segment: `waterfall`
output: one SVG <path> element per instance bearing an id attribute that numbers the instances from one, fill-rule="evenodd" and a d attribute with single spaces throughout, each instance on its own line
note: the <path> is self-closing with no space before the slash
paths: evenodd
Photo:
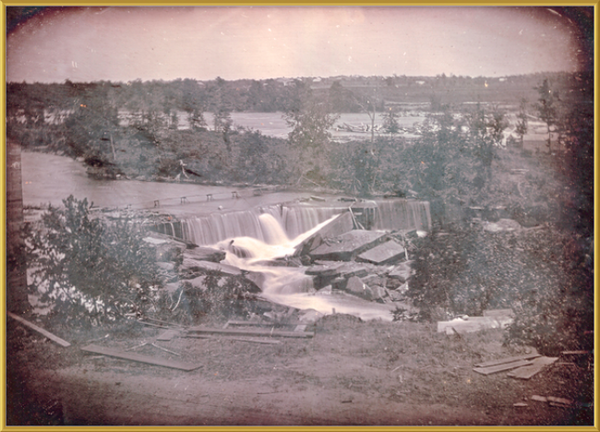
<path id="1" fill-rule="evenodd" d="M 429 202 L 421 201 L 413 201 L 402 199 L 397 200 L 378 202 L 377 205 L 378 209 L 375 221 L 374 229 L 391 230 L 411 230 L 413 229 L 425 231 L 429 231 L 431 227 L 430 207 Z"/>
<path id="2" fill-rule="evenodd" d="M 272 260 L 291 256 L 299 244 L 319 230 L 338 214 L 347 211 L 348 207 L 314 206 L 293 204 L 258 208 L 242 212 L 218 213 L 207 216 L 193 218 L 182 221 L 182 230 L 187 239 L 199 244 L 209 244 L 227 252 L 223 262 L 248 272 L 247 276 L 259 286 L 265 299 L 280 304 L 301 309 L 313 309 L 326 315 L 333 310 L 358 316 L 364 319 L 377 319 L 392 320 L 390 305 L 373 302 L 343 292 L 329 293 L 316 292 L 313 283 L 313 277 L 305 274 L 306 267 L 273 266 Z M 367 218 L 369 227 L 394 230 L 430 229 L 429 203 L 400 200 L 382 202 L 369 201 L 352 204 L 352 209 L 356 219 Z"/>
<path id="3" fill-rule="evenodd" d="M 319 224 L 348 209 L 349 205 L 338 204 L 328 205 L 311 205 L 300 203 L 291 203 L 259 207 L 243 211 L 216 213 L 205 216 L 198 216 L 182 220 L 180 226 L 161 227 L 162 232 L 172 232 L 176 235 L 199 245 L 213 245 L 223 240 L 239 237 L 250 237 L 268 244 L 280 244 L 312 229 Z M 399 230 L 410 230 L 414 229 L 428 231 L 431 226 L 431 220 L 428 202 L 397 199 L 382 201 L 368 201 L 354 203 L 351 207 L 361 225 L 368 229 Z"/>

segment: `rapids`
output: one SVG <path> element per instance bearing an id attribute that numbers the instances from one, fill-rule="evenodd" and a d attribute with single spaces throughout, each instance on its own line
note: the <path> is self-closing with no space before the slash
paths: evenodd
<path id="1" fill-rule="evenodd" d="M 313 309 L 323 314 L 329 314 L 333 312 L 350 314 L 361 318 L 365 320 L 376 319 L 391 321 L 392 317 L 390 312 L 393 306 L 367 301 L 357 297 L 343 293 L 333 293 L 325 294 L 314 290 L 311 276 L 305 275 L 305 267 L 284 267 L 268 265 L 268 261 L 293 254 L 296 246 L 323 226 L 333 218 L 328 219 L 294 238 L 289 239 L 279 221 L 272 215 L 265 213 L 258 216 L 268 242 L 246 236 L 223 240 L 213 246 L 226 251 L 226 258 L 223 262 L 260 276 L 252 279 L 261 287 L 263 297 L 272 302 L 301 309 Z"/>

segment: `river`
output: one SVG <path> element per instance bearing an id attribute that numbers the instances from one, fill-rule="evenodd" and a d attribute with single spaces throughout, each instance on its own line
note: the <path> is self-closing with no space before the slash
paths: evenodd
<path id="1" fill-rule="evenodd" d="M 42 153 L 23 151 L 21 157 L 23 193 L 24 206 L 44 206 L 49 203 L 55 206 L 60 205 L 64 199 L 71 195 L 78 199 L 86 198 L 97 207 L 110 208 L 154 209 L 182 216 L 207 214 L 213 212 L 241 211 L 259 205 L 275 204 L 289 201 L 311 195 L 294 192 L 277 192 L 256 196 L 253 188 L 236 188 L 229 186 L 215 186 L 180 183 L 157 182 L 130 180 L 95 180 L 88 177 L 82 163 L 64 156 Z M 210 202 L 206 195 L 211 195 Z"/>
<path id="2" fill-rule="evenodd" d="M 67 157 L 42 153 L 22 152 L 21 158 L 22 164 L 23 199 L 25 206 L 35 206 L 47 204 L 60 205 L 63 199 L 71 195 L 79 199 L 86 198 L 96 206 L 113 208 L 130 206 L 134 208 L 155 210 L 184 217 L 187 216 L 245 210 L 260 205 L 268 205 L 292 201 L 302 197 L 308 198 L 311 194 L 294 192 L 278 192 L 255 196 L 251 188 L 235 190 L 235 197 L 231 187 L 121 180 L 95 180 L 87 177 L 85 169 L 81 163 Z M 263 287 L 265 296 L 278 303 L 303 309 L 311 308 L 325 314 L 330 313 L 334 308 L 337 312 L 353 314 L 364 319 L 380 318 L 391 321 L 390 305 L 366 301 L 343 293 L 333 294 L 312 294 L 308 292 L 312 284 L 301 269 L 265 267 L 248 261 L 233 263 L 245 269 L 262 272 L 267 276 L 268 286 Z M 272 253 L 272 247 L 259 242 L 253 241 L 253 254 L 264 259 L 280 256 L 278 252 Z M 288 247 L 301 239 L 289 240 L 285 237 L 279 246 Z M 213 194 L 213 200 L 207 201 L 206 194 Z M 155 200 L 159 200 L 159 207 L 154 207 Z M 229 261 L 237 259 L 228 254 Z M 186 197 L 185 203 L 181 198 Z"/>

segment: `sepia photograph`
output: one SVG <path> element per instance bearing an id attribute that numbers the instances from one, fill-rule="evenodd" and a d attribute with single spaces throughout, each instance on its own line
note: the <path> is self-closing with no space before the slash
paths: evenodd
<path id="1" fill-rule="evenodd" d="M 5 4 L 5 327 L 5 393 L 2 426 L 286 426 L 594 426 L 594 90 L 595 2 L 578 6 L 324 6 L 21 6 Z"/>

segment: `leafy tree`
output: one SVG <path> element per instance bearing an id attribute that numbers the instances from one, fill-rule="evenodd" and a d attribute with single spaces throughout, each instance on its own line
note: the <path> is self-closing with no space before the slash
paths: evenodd
<path id="1" fill-rule="evenodd" d="M 517 134 L 520 138 L 520 148 L 523 148 L 523 142 L 524 136 L 528 131 L 528 122 L 526 109 L 527 107 L 527 99 L 521 98 L 519 105 L 519 110 L 517 114 L 517 121 L 515 130 Z"/>
<path id="2" fill-rule="evenodd" d="M 216 110 L 213 114 L 214 118 L 213 121 L 213 125 L 215 132 L 226 133 L 230 131 L 233 123 L 231 117 L 231 112 L 225 108 L 221 108 Z"/>
<path id="3" fill-rule="evenodd" d="M 298 153 L 297 170 L 300 177 L 304 176 L 314 181 L 323 181 L 329 169 L 327 160 L 329 153 L 329 148 L 331 137 L 329 130 L 337 120 L 338 116 L 331 113 L 327 104 L 315 98 L 309 86 L 298 82 L 296 86 L 297 96 L 297 102 L 294 108 L 284 114 L 285 120 L 289 126 L 293 128 L 288 137 L 290 145 Z"/>
<path id="4" fill-rule="evenodd" d="M 541 85 L 534 88 L 538 93 L 538 100 L 535 107 L 541 120 L 546 123 L 548 136 L 547 145 L 549 154 L 551 152 L 551 127 L 557 123 L 557 110 L 556 103 L 560 100 L 558 92 L 553 92 L 548 82 L 548 79 L 544 79 Z"/>
<path id="5" fill-rule="evenodd" d="M 392 136 L 400 132 L 400 126 L 398 122 L 398 115 L 396 111 L 393 107 L 389 107 L 385 112 L 383 122 L 384 131 Z"/>
<path id="6" fill-rule="evenodd" d="M 492 179 L 492 172 L 491 168 L 493 161 L 496 157 L 495 151 L 499 146 L 503 136 L 503 131 L 508 127 L 508 123 L 503 112 L 496 108 L 492 111 L 491 116 L 486 116 L 485 109 L 478 103 L 476 107 L 467 117 L 467 121 L 469 130 L 468 135 L 468 144 L 474 157 L 479 161 L 477 183 L 480 188 Z"/>
<path id="7" fill-rule="evenodd" d="M 330 105 L 334 112 L 344 112 L 348 113 L 353 112 L 360 112 L 361 106 L 357 103 L 356 98 L 352 91 L 343 87 L 340 81 L 336 80 L 331 85 L 328 96 Z"/>
<path id="8" fill-rule="evenodd" d="M 71 196 L 63 201 L 64 207 L 51 207 L 42 216 L 42 229 L 27 231 L 25 237 L 30 268 L 35 269 L 30 289 L 40 295 L 41 302 L 55 305 L 54 309 L 56 313 L 64 312 L 64 322 L 74 321 L 93 324 L 120 319 L 129 314 L 143 314 L 153 298 L 153 292 L 161 285 L 156 268 L 154 252 L 144 246 L 142 229 L 127 220 L 120 220 L 111 226 L 92 216 L 87 199 L 78 200 Z"/>

